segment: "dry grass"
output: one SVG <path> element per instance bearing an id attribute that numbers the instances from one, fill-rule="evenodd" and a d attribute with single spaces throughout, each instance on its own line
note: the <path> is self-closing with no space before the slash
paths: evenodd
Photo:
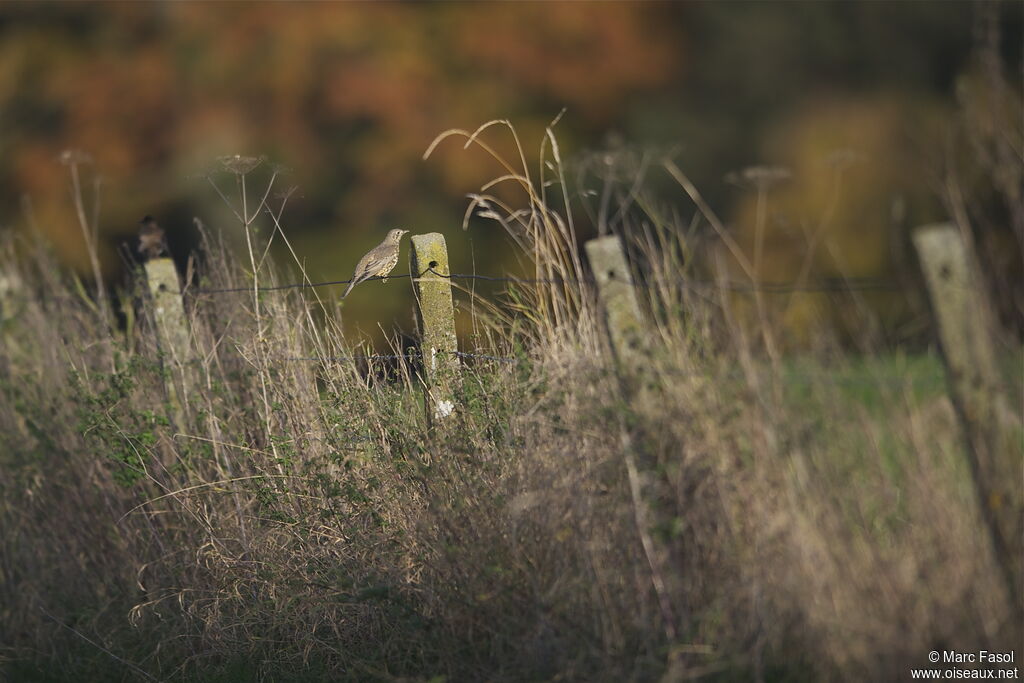
<path id="1" fill-rule="evenodd" d="M 481 306 L 493 353 L 517 357 L 517 364 L 477 362 L 465 369 L 457 427 L 439 432 L 427 425 L 415 365 L 290 359 L 358 355 L 338 331 L 336 307 L 286 291 L 188 295 L 194 352 L 183 366 L 161 353 L 145 315 L 128 315 L 120 326 L 37 248 L 7 248 L 0 270 L 26 283 L 5 318 L 0 356 L 0 651 L 12 680 L 586 680 L 896 680 L 937 648 L 1009 650 L 1020 638 L 972 503 L 955 422 L 932 357 L 848 357 L 839 352 L 767 364 L 724 312 L 729 301 L 662 284 L 642 289 L 651 323 L 651 347 L 641 374 L 625 376 L 607 349 L 564 197 L 548 195 L 566 185 L 553 134 L 548 137 L 536 177 L 522 163 L 506 163 L 509 176 L 485 185 L 474 203 L 515 239 L 544 282 Z M 624 232 L 647 281 L 659 284 L 691 274 L 692 231 L 645 206 L 646 222 Z M 212 288 L 277 284 L 246 201 L 238 221 L 249 248 L 240 265 L 216 239 L 206 239 L 202 286 Z M 488 191 L 498 183 L 512 183 L 526 198 L 522 209 Z M 166 402 L 168 379 L 189 399 L 179 418 Z M 484 145 L 479 132 L 449 133 L 470 145 Z"/>

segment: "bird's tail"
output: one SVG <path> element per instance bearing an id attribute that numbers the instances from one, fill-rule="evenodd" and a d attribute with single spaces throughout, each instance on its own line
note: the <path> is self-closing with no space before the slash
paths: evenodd
<path id="1" fill-rule="evenodd" d="M 357 283 L 357 279 L 354 277 L 349 283 L 345 291 L 341 297 L 341 299 L 346 298 L 349 293 L 355 285 Z"/>

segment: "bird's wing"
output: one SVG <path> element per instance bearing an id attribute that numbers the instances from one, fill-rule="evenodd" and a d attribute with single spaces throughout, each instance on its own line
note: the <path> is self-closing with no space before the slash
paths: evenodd
<path id="1" fill-rule="evenodd" d="M 373 260 L 373 252 L 372 250 L 361 258 L 356 267 L 354 273 L 354 279 L 360 279 L 365 277 L 370 270 L 370 266 Z"/>
<path id="2" fill-rule="evenodd" d="M 357 264 L 353 272 L 353 275 L 346 289 L 341 298 L 344 299 L 356 284 L 358 284 L 366 279 L 371 275 L 370 269 L 373 256 L 373 250 L 362 257 Z"/>

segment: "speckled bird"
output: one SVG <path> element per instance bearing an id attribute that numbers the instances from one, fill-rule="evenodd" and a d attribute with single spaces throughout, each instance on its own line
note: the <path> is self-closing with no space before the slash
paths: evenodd
<path id="1" fill-rule="evenodd" d="M 407 234 L 409 230 L 392 229 L 381 243 L 369 251 L 366 255 L 361 258 L 356 267 L 352 278 L 346 290 L 341 298 L 345 299 L 354 286 L 372 277 L 381 277 L 385 279 L 398 263 L 400 242 L 403 235 Z"/>

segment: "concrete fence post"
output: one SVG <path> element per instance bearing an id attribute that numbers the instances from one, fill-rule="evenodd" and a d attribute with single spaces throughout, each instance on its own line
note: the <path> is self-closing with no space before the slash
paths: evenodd
<path id="1" fill-rule="evenodd" d="M 156 329 L 158 344 L 163 356 L 165 367 L 168 372 L 165 382 L 169 401 L 173 411 L 176 425 L 179 429 L 184 427 L 185 404 L 184 397 L 189 390 L 189 371 L 188 364 L 191 357 L 191 342 L 182 299 L 180 283 L 174 262 L 171 258 L 161 257 L 147 260 L 144 265 L 152 321 Z M 180 382 L 180 390 L 176 380 L 176 376 Z"/>
<path id="2" fill-rule="evenodd" d="M 666 547 L 651 534 L 651 525 L 658 516 L 650 501 L 657 499 L 661 476 L 655 470 L 655 459 L 645 447 L 642 431 L 627 425 L 626 415 L 637 397 L 645 393 L 643 383 L 634 381 L 644 368 L 644 359 L 650 349 L 645 336 L 645 328 L 636 290 L 620 238 L 616 234 L 587 241 L 585 248 L 597 285 L 599 304 L 603 314 L 616 365 L 627 372 L 618 372 L 619 390 L 627 405 L 620 415 L 618 428 L 623 459 L 625 463 L 635 524 L 647 562 L 652 586 L 657 597 L 666 636 L 671 642 L 677 638 L 675 609 L 672 603 L 672 573 Z"/>
<path id="3" fill-rule="evenodd" d="M 410 267 L 415 289 L 421 338 L 421 351 L 426 382 L 427 413 L 436 421 L 443 421 L 455 413 L 454 390 L 459 382 L 460 364 L 458 358 L 449 262 L 445 239 L 439 232 L 411 236 Z"/>
<path id="4" fill-rule="evenodd" d="M 645 347 L 642 318 L 631 273 L 626 260 L 620 237 L 613 235 L 588 241 L 585 247 L 597 284 L 600 304 L 603 310 L 610 340 L 618 363 L 628 365 L 634 363 L 638 353 Z"/>
<path id="5" fill-rule="evenodd" d="M 952 400 L 964 433 L 967 455 L 982 516 L 991 538 L 992 545 L 1008 585 L 1008 592 L 1019 610 L 1024 610 L 1020 589 L 1024 556 L 1024 503 L 1020 475 L 1024 459 L 1020 442 L 1019 425 L 1010 425 L 1012 412 L 1000 385 L 995 343 L 995 319 L 982 282 L 961 233 L 954 225 L 945 223 L 922 226 L 914 230 L 913 241 L 918 254 L 936 321 Z"/>
<path id="6" fill-rule="evenodd" d="M 9 272 L 0 271 L 0 335 L 7 341 L 7 330 L 13 324 L 13 320 L 24 305 L 25 288 L 18 273 L 13 271 Z"/>

